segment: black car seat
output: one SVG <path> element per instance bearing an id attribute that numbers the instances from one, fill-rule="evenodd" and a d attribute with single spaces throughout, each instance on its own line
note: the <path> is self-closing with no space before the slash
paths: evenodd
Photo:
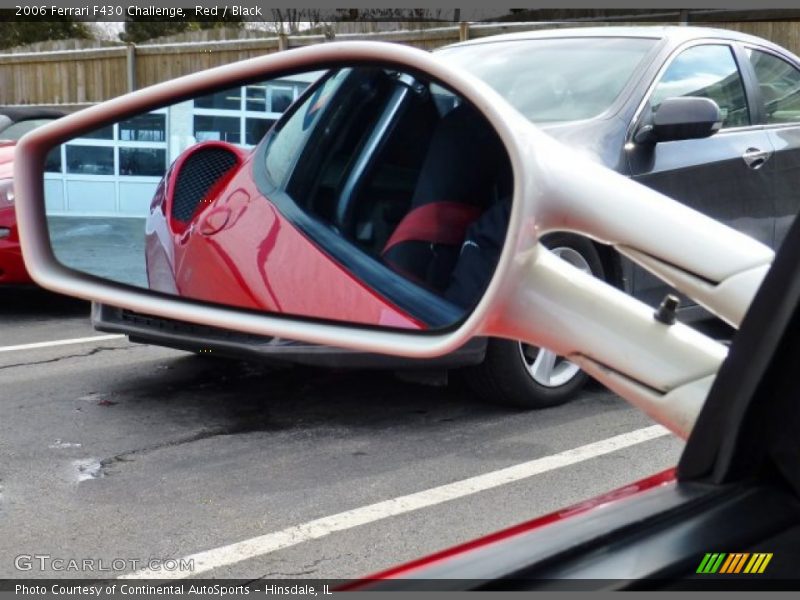
<path id="1" fill-rule="evenodd" d="M 383 260 L 395 270 L 418 283 L 440 292 L 447 287 L 468 227 L 503 193 L 498 187 L 502 180 L 510 181 L 507 155 L 501 141 L 487 120 L 469 105 L 462 103 L 444 116 L 438 123 L 422 165 L 409 210 L 392 233 L 381 254 Z"/>

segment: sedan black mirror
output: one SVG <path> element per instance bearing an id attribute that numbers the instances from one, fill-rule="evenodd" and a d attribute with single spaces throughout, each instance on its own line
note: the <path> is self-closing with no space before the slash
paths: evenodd
<path id="1" fill-rule="evenodd" d="M 739 324 L 774 256 L 764 245 L 578 154 L 539 130 L 485 83 L 423 51 L 392 44 L 354 42 L 325 44 L 265 56 L 176 79 L 95 106 L 33 131 L 20 141 L 15 156 L 16 205 L 26 266 L 36 281 L 49 289 L 147 315 L 236 331 L 422 359 L 452 352 L 475 336 L 503 337 L 545 347 L 571 361 L 681 436 L 687 436 L 727 349 L 687 326 L 656 316 L 648 306 L 556 257 L 539 242 L 548 232 L 571 232 L 611 246 L 732 324 Z M 69 222 L 71 207 L 111 206 L 142 213 L 129 229 Z M 265 103 L 285 96 L 293 84 L 291 107 L 272 125 L 247 121 L 262 118 Z M 80 234 L 93 238 L 93 244 L 79 244 Z"/>
<path id="2" fill-rule="evenodd" d="M 714 100 L 708 98 L 687 96 L 667 98 L 656 108 L 651 118 L 651 122 L 640 127 L 634 138 L 635 143 L 653 143 L 705 138 L 711 136 L 719 130 L 722 124 L 722 119 L 719 107 Z"/>

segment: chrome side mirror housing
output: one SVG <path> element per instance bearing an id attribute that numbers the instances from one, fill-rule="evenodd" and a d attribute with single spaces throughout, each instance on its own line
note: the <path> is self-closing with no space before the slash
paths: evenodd
<path id="1" fill-rule="evenodd" d="M 739 324 L 773 259 L 772 251 L 748 237 L 576 154 L 535 127 L 484 83 L 422 51 L 393 44 L 363 42 L 325 44 L 257 58 L 181 78 L 102 103 L 31 132 L 17 146 L 14 181 L 21 238 L 27 268 L 39 284 L 54 291 L 143 313 L 238 331 L 382 353 L 424 358 L 451 352 L 475 336 L 507 337 L 548 348 L 566 357 L 677 434 L 687 437 L 727 348 L 684 325 L 659 322 L 647 305 L 559 260 L 538 242 L 545 233 L 569 231 L 612 246 L 734 326 Z M 56 146 L 102 126 L 222 89 L 292 74 L 358 67 L 378 68 L 422 79 L 448 90 L 471 105 L 491 127 L 508 155 L 513 183 L 507 229 L 494 269 L 479 300 L 458 319 L 420 332 L 388 320 L 380 329 L 346 317 L 335 320 L 318 314 L 283 314 L 135 287 L 72 268 L 57 259 L 49 232 L 43 176 L 47 154 Z M 307 105 L 309 111 L 325 100 L 324 93 Z M 370 133 L 363 144 L 379 141 Z"/>

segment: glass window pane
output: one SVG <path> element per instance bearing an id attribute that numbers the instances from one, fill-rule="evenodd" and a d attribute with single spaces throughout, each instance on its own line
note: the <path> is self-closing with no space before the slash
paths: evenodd
<path id="1" fill-rule="evenodd" d="M 228 90 L 225 90 L 212 94 L 194 99 L 195 108 L 219 109 L 228 110 L 241 110 L 241 99 L 242 87 L 236 87 Z"/>
<path id="2" fill-rule="evenodd" d="M 235 144 L 241 143 L 240 120 L 238 117 L 224 117 L 216 116 L 196 115 L 194 118 L 194 136 L 198 142 L 211 140 L 226 141 Z"/>
<path id="3" fill-rule="evenodd" d="M 742 80 L 730 48 L 723 45 L 703 45 L 688 49 L 679 55 L 668 67 L 655 89 L 651 99 L 651 105 L 654 110 L 667 98 L 689 96 L 710 98 L 716 102 L 720 109 L 723 120 L 723 128 L 750 125 L 750 119 Z"/>
<path id="4" fill-rule="evenodd" d="M 490 45 L 458 46 L 436 52 L 438 56 L 449 63 L 463 68 L 485 81 L 532 122 L 537 123 L 578 120 L 596 117 L 611 106 L 646 55 L 656 43 L 655 39 L 604 38 L 570 38 L 495 42 Z"/>
<path id="5" fill-rule="evenodd" d="M 246 144 L 251 145 L 257 145 L 276 121 L 275 119 L 248 118 L 246 121 Z"/>
<path id="6" fill-rule="evenodd" d="M 271 140 L 266 157 L 266 169 L 268 177 L 275 185 L 282 185 L 289 174 L 292 165 L 302 151 L 305 142 L 312 134 L 321 114 L 326 111 L 328 101 L 345 78 L 350 73 L 350 69 L 344 69 L 331 77 L 308 98 L 302 106 L 298 106 L 295 111 Z"/>
<path id="7" fill-rule="evenodd" d="M 283 113 L 290 106 L 294 99 L 294 90 L 290 87 L 281 87 L 271 86 L 270 92 L 271 94 L 271 104 L 270 108 L 271 112 Z"/>
<path id="8" fill-rule="evenodd" d="M 145 176 L 163 176 L 166 169 L 166 149 L 136 148 L 121 147 L 119 151 L 120 171 L 120 175 Z"/>
<path id="9" fill-rule="evenodd" d="M 771 54 L 754 50 L 748 50 L 750 61 L 755 71 L 767 116 L 767 123 L 773 123 L 800 122 L 800 71 L 787 62 Z"/>
<path id="10" fill-rule="evenodd" d="M 136 141 L 161 142 L 166 141 L 166 115 L 162 114 L 147 114 L 140 115 L 128 120 L 120 122 L 119 127 L 119 137 L 120 141 Z"/>
<path id="11" fill-rule="evenodd" d="M 82 139 L 94 139 L 113 140 L 113 124 L 105 127 L 86 133 L 81 136 Z"/>
<path id="12" fill-rule="evenodd" d="M 114 175 L 114 152 L 112 147 L 82 146 L 66 145 L 66 153 L 67 173 L 93 175 Z"/>
<path id="13" fill-rule="evenodd" d="M 246 110 L 248 111 L 267 112 L 267 84 L 259 84 L 255 85 L 247 86 L 246 91 Z"/>
<path id="14" fill-rule="evenodd" d="M 52 149 L 48 154 L 45 161 L 45 171 L 52 173 L 61 173 L 61 145 Z"/>

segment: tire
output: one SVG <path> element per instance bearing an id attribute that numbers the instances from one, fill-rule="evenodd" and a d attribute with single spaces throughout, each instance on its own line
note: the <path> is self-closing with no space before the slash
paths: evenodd
<path id="1" fill-rule="evenodd" d="M 557 406 L 569 401 L 590 378 L 574 364 L 548 351 L 520 342 L 493 338 L 488 340 L 485 357 L 481 364 L 461 370 L 464 382 L 479 398 L 492 402 L 527 409 L 538 409 Z M 596 248 L 589 240 L 574 235 L 558 233 L 547 236 L 543 243 L 561 258 L 601 279 L 606 279 L 606 270 Z"/>

